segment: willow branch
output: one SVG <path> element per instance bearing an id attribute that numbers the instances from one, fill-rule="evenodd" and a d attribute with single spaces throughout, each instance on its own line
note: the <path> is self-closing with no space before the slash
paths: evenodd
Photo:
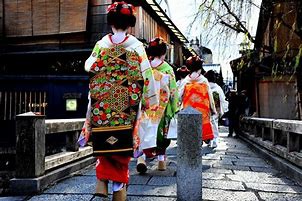
<path id="1" fill-rule="evenodd" d="M 253 43 L 255 43 L 255 39 L 252 37 L 250 33 L 247 29 L 243 24 L 236 14 L 232 12 L 230 8 L 226 2 L 224 1 L 226 0 L 221 0 L 223 4 L 227 10 L 228 13 L 233 17 L 234 17 L 234 18 L 240 27 L 241 29 L 238 28 L 237 30 L 241 30 L 239 31 L 247 35 L 248 39 Z M 234 30 L 237 29 L 235 28 L 230 25 L 226 25 L 226 23 L 223 24 Z"/>

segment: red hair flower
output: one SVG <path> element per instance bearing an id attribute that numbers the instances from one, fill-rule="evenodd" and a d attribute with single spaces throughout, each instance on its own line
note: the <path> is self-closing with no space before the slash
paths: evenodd
<path id="1" fill-rule="evenodd" d="M 116 12 L 119 10 L 116 8 L 120 5 L 121 5 L 121 9 L 119 11 L 121 14 L 128 15 L 135 14 L 135 8 L 134 6 L 123 1 L 119 2 L 116 2 L 108 6 L 107 11 L 107 13 L 112 12 Z"/>

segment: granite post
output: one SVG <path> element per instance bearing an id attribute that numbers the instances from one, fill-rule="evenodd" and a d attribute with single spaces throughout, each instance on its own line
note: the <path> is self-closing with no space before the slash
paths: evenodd
<path id="1" fill-rule="evenodd" d="M 71 151 L 75 152 L 79 150 L 79 146 L 78 141 L 77 143 L 80 133 L 80 131 L 73 131 L 69 132 L 66 136 L 66 149 L 67 151 Z"/>
<path id="2" fill-rule="evenodd" d="M 178 119 L 177 156 L 177 201 L 198 201 L 202 200 L 202 154 L 201 150 L 202 134 L 202 114 L 196 110 L 191 107 L 189 107 L 178 113 Z"/>
<path id="3" fill-rule="evenodd" d="M 30 115 L 32 116 L 17 115 L 16 118 L 16 163 L 16 178 L 33 178 L 41 176 L 45 173 L 45 135 L 46 131 L 45 120 L 45 116 L 41 115 Z"/>

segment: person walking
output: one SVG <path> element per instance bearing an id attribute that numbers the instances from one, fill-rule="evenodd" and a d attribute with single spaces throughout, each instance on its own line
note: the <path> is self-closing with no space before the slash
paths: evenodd
<path id="1" fill-rule="evenodd" d="M 144 154 L 138 158 L 137 163 L 137 171 L 144 174 L 147 170 L 145 159 L 147 157 L 151 158 L 157 156 L 158 158 L 158 170 L 166 171 L 166 149 L 169 145 L 170 141 L 167 137 L 170 122 L 172 118 L 174 118 L 179 109 L 178 105 L 179 99 L 178 91 L 176 83 L 175 76 L 173 69 L 168 63 L 164 61 L 166 55 L 167 49 L 167 45 L 163 39 L 159 37 L 157 37 L 150 41 L 148 46 L 147 51 L 154 74 L 155 79 L 159 87 L 159 91 L 160 103 L 158 107 L 152 107 L 146 110 L 147 115 L 155 122 L 159 122 L 157 132 L 156 147 L 149 148 L 143 150 Z"/>
<path id="2" fill-rule="evenodd" d="M 130 4 L 122 2 L 116 2 L 109 6 L 107 12 L 107 22 L 111 26 L 113 34 L 108 34 L 96 43 L 91 55 L 85 62 L 85 70 L 90 73 L 90 98 L 89 117 L 92 134 L 92 139 L 94 155 L 97 155 L 96 172 L 97 181 L 96 190 L 96 195 L 101 196 L 108 196 L 108 182 L 112 180 L 113 200 L 120 201 L 126 200 L 126 186 L 129 181 L 129 171 L 128 167 L 133 151 L 138 145 L 133 143 L 133 138 L 132 134 L 135 123 L 138 110 L 140 103 L 145 109 L 158 105 L 159 101 L 155 86 L 155 81 L 153 75 L 152 69 L 148 60 L 143 44 L 132 35 L 127 34 L 128 27 L 135 27 L 136 19 L 134 13 L 134 7 Z"/>
<path id="3" fill-rule="evenodd" d="M 240 114 L 239 105 L 239 97 L 236 90 L 230 90 L 227 94 L 227 96 L 226 96 L 229 103 L 228 108 L 227 116 L 229 120 L 229 132 L 228 137 L 232 137 L 234 132 L 237 136 L 239 133 L 239 118 Z"/>
<path id="4" fill-rule="evenodd" d="M 210 119 L 211 115 L 216 114 L 216 110 L 211 89 L 207 79 L 203 76 L 204 70 L 202 66 L 203 62 L 198 56 L 191 56 L 186 61 L 186 65 L 191 73 L 184 79 L 180 88 L 180 96 L 182 100 L 182 107 L 185 108 L 190 106 L 196 109 L 202 113 L 202 140 L 208 143 L 214 138 L 213 131 Z"/>
<path id="5" fill-rule="evenodd" d="M 213 96 L 214 101 L 217 114 L 212 115 L 211 117 L 211 121 L 214 134 L 214 138 L 211 142 L 211 144 L 210 144 L 212 148 L 216 148 L 217 146 L 217 141 L 219 134 L 219 129 L 218 124 L 219 118 L 221 118 L 223 114 L 227 112 L 228 110 L 228 103 L 226 100 L 225 94 L 224 94 L 222 89 L 216 82 L 216 76 L 214 71 L 212 70 L 210 70 L 206 72 L 205 76 L 208 80 Z"/>

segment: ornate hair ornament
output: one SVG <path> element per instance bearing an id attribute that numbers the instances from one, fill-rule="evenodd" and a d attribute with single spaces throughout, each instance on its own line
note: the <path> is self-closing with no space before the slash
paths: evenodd
<path id="1" fill-rule="evenodd" d="M 177 72 L 190 72 L 188 68 L 185 66 L 183 66 L 179 68 L 178 67 Z"/>
<path id="2" fill-rule="evenodd" d="M 203 58 L 202 60 L 199 56 L 190 56 L 186 61 L 187 64 L 190 65 L 194 62 L 199 61 L 203 62 Z"/>
<path id="3" fill-rule="evenodd" d="M 157 37 L 153 39 L 152 39 L 149 44 L 150 47 L 157 46 L 158 45 L 162 45 L 160 44 L 165 43 L 164 39 L 161 37 Z"/>
<path id="4" fill-rule="evenodd" d="M 123 1 L 119 2 L 114 2 L 113 4 L 109 5 L 107 9 L 107 13 L 112 12 L 118 12 L 117 8 L 120 4 L 121 5 L 121 9 L 118 11 L 122 14 L 127 15 L 134 15 L 135 13 L 135 8 L 134 6 Z"/>

